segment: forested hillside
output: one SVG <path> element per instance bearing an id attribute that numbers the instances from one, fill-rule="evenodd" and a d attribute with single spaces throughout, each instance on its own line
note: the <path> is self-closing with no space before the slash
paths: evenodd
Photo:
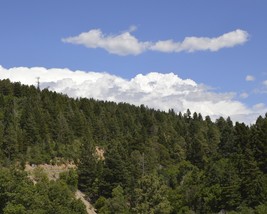
<path id="1" fill-rule="evenodd" d="M 0 80 L 0 213 L 84 213 L 84 208 L 79 201 L 73 199 L 69 192 L 78 187 L 96 207 L 98 213 L 215 213 L 226 211 L 230 213 L 267 213 L 267 115 L 258 118 L 255 124 L 248 126 L 242 123 L 233 124 L 230 118 L 219 118 L 214 122 L 208 117 L 203 118 L 201 114 L 193 113 L 189 110 L 184 114 L 176 114 L 172 109 L 168 113 L 142 106 L 138 107 L 124 103 L 107 102 L 81 98 L 75 99 L 45 89 L 41 90 L 18 83 L 12 83 L 8 80 Z M 67 178 L 54 182 L 42 181 L 37 185 L 33 185 L 22 170 L 26 162 L 35 164 L 46 163 L 55 164 L 58 160 L 65 161 L 74 161 L 78 167 L 77 172 L 77 185 L 71 185 Z M 45 209 L 41 199 L 35 195 L 43 196 L 50 205 L 50 209 Z M 96 148 L 100 148 L 104 152 L 102 157 L 96 152 Z M 52 210 L 59 210 L 64 207 L 64 212 Z M 54 204 L 58 196 L 58 203 Z M 72 201 L 69 205 L 66 200 Z M 67 196 L 62 199 L 63 194 Z"/>

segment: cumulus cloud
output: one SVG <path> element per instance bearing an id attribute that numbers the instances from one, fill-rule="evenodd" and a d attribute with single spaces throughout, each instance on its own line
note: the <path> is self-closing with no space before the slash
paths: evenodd
<path id="1" fill-rule="evenodd" d="M 80 35 L 73 37 L 63 38 L 62 41 L 67 43 L 78 44 L 83 45 L 89 48 L 102 48 L 104 49 L 110 53 L 124 56 L 127 55 L 137 55 L 143 52 L 148 48 L 149 44 L 149 42 L 140 42 L 130 33 L 134 30 L 134 27 L 131 27 L 129 31 L 130 32 L 125 32 L 118 35 L 104 35 L 100 29 L 93 29 L 87 32 L 81 33 Z"/>
<path id="2" fill-rule="evenodd" d="M 136 30 L 136 26 L 131 26 L 129 31 L 116 35 L 104 35 L 100 29 L 93 29 L 87 32 L 83 32 L 77 36 L 64 38 L 62 40 L 63 42 L 68 43 L 83 45 L 89 48 L 102 48 L 110 53 L 124 56 L 127 55 L 137 55 L 142 53 L 148 50 L 152 51 L 169 52 L 179 52 L 186 51 L 184 52 L 207 51 L 217 51 L 223 48 L 227 48 L 242 44 L 248 41 L 249 34 L 245 31 L 240 29 L 227 33 L 217 37 L 212 38 L 206 37 L 186 37 L 182 42 L 178 42 L 171 40 L 166 40 L 154 42 L 150 41 L 146 41 L 144 42 L 140 41 L 134 36 L 131 33 Z"/>
<path id="3" fill-rule="evenodd" d="M 153 46 L 150 47 L 150 49 L 165 52 L 179 52 L 184 51 L 188 52 L 203 51 L 217 51 L 223 48 L 227 48 L 242 44 L 246 42 L 247 42 L 249 36 L 247 32 L 239 29 L 236 30 L 228 33 L 226 33 L 218 37 L 213 38 L 205 37 L 187 37 L 181 42 L 175 42 L 171 40 L 161 41 L 156 42 Z"/>
<path id="4" fill-rule="evenodd" d="M 267 86 L 267 80 L 265 80 L 264 82 L 263 80 L 263 85 Z"/>
<path id="5" fill-rule="evenodd" d="M 66 69 L 55 69 L 57 68 L 48 69 L 41 67 L 34 67 L 30 68 L 24 67 L 18 67 L 7 69 L 0 66 L 0 79 L 4 79 L 8 78 L 12 81 L 20 81 L 21 83 L 29 85 L 36 84 L 36 77 L 40 77 L 41 84 L 41 88 L 45 88 L 49 86 L 50 90 L 66 94 L 72 97 L 84 97 L 119 102 L 126 102 L 137 105 L 143 104 L 149 106 L 148 107 L 167 111 L 172 108 L 177 112 L 185 112 L 188 108 L 193 112 L 200 112 L 203 116 L 208 115 L 214 118 L 221 116 L 225 117 L 229 116 L 234 119 L 248 123 L 254 122 L 257 116 L 265 111 L 266 107 L 261 105 L 260 108 L 248 108 L 242 103 L 234 99 L 235 94 L 231 93 L 217 93 L 209 89 L 209 88 L 190 79 L 182 79 L 174 73 L 165 74 L 154 72 L 145 75 L 139 74 L 129 80 L 103 72 L 95 72 L 73 71 Z"/>
<path id="6" fill-rule="evenodd" d="M 247 75 L 246 77 L 246 81 L 254 81 L 255 79 L 255 77 L 251 75 Z"/>

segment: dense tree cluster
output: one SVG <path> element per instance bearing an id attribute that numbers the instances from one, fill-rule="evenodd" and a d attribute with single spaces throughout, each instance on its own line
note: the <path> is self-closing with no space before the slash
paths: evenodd
<path id="1" fill-rule="evenodd" d="M 73 189 L 68 185 L 64 179 L 62 179 L 55 181 L 48 181 L 48 178 L 42 173 L 38 173 L 36 174 L 38 182 L 34 185 L 33 181 L 28 178 L 25 172 L 16 168 L 0 168 L 0 213 L 9 214 L 56 214 L 54 213 L 63 214 L 86 214 L 85 208 L 83 204 L 80 200 L 75 199 L 74 195 L 72 191 Z"/>
<path id="2" fill-rule="evenodd" d="M 46 163 L 61 158 L 68 160 L 74 160 L 78 166 L 78 186 L 88 197 L 100 213 L 217 213 L 221 211 L 226 211 L 230 213 L 267 213 L 267 115 L 258 118 L 255 124 L 249 126 L 242 123 L 233 124 L 230 118 L 220 118 L 213 122 L 208 116 L 203 118 L 201 114 L 192 113 L 188 110 L 185 114 L 177 114 L 172 110 L 165 112 L 148 108 L 142 105 L 138 107 L 124 103 L 107 102 L 81 98 L 74 99 L 45 89 L 41 91 L 32 86 L 28 87 L 17 83 L 12 83 L 8 80 L 0 80 L 0 165 L 6 168 L 18 163 L 22 165 L 27 161 L 34 163 Z M 13 181 L 12 173 L 18 173 L 13 169 L 9 169 L 8 176 L 0 176 L 0 212 L 13 213 L 8 209 L 33 209 L 26 204 L 27 199 L 20 199 L 26 203 L 13 203 L 12 195 L 19 198 L 20 191 L 36 191 L 37 186 L 30 190 L 24 189 L 24 185 L 30 185 L 25 181 L 17 183 L 18 192 L 6 192 L 11 189 L 4 186 Z M 96 154 L 96 147 L 102 148 L 104 152 L 104 160 Z M 65 187 L 53 182 L 51 189 L 56 188 L 63 192 Z"/>

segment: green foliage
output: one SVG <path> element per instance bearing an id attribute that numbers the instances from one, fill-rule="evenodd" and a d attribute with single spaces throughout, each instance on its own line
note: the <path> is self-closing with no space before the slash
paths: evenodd
<path id="1" fill-rule="evenodd" d="M 95 201 L 96 201 L 99 196 L 101 195 L 100 193 L 99 186 L 100 186 L 99 182 L 101 178 L 102 174 L 102 161 L 98 160 L 98 158 L 95 152 L 96 152 L 94 142 L 91 140 L 86 138 L 83 141 L 82 151 L 78 169 L 79 189 L 85 193 L 89 196 L 90 200 Z"/>
<path id="2" fill-rule="evenodd" d="M 106 213 L 115 214 L 119 213 L 126 214 L 130 213 L 130 209 L 128 203 L 128 202 L 125 197 L 123 188 L 120 186 L 118 186 L 112 190 L 112 197 L 108 199 L 101 197 L 98 199 L 96 204 L 96 208 L 98 208 L 98 212 L 99 214 L 103 213 L 108 214 Z"/>
<path id="3" fill-rule="evenodd" d="M 95 209 L 99 210 L 98 211 L 99 213 L 101 209 L 104 210 L 108 209 L 106 208 L 105 207 L 107 199 L 105 197 L 101 196 L 97 199 L 97 200 L 94 205 Z"/>
<path id="4" fill-rule="evenodd" d="M 241 198 L 240 187 L 241 180 L 238 175 L 238 173 L 234 165 L 231 160 L 225 158 L 221 158 L 221 159 L 208 165 L 205 171 L 205 180 L 204 178 L 206 188 L 205 189 L 206 194 L 203 196 L 208 195 L 209 197 L 213 197 L 213 200 L 209 200 L 205 199 L 205 206 L 210 207 L 213 212 L 218 212 L 222 209 L 227 210 L 231 210 L 239 206 L 241 202 Z"/>
<path id="5" fill-rule="evenodd" d="M 40 213 L 60 213 L 79 214 L 86 213 L 85 208 L 81 201 L 75 199 L 73 192 L 71 191 L 66 183 L 61 181 L 50 181 L 50 183 L 46 177 L 45 179 L 43 172 L 38 169 L 34 174 L 36 180 L 37 178 L 37 184 L 33 184 L 26 175 L 26 173 L 15 168 L 8 169 L 3 167 L 0 171 L 0 213 L 6 213 L 11 214 L 15 213 L 22 214 L 27 213 L 33 214 Z"/>
<path id="6" fill-rule="evenodd" d="M 60 180 L 61 180 L 66 183 L 73 192 L 77 190 L 78 186 L 78 175 L 76 171 L 77 170 L 71 169 L 68 171 L 60 173 Z"/>
<path id="7" fill-rule="evenodd" d="M 159 213 L 163 214 L 166 213 L 166 214 L 171 212 L 171 205 L 167 198 L 168 192 L 168 188 L 156 174 L 152 174 L 150 175 L 146 175 L 138 181 L 138 187 L 134 190 L 133 201 L 133 212 L 136 213 Z"/>
<path id="8" fill-rule="evenodd" d="M 267 203 L 263 204 L 262 204 L 256 207 L 255 209 L 255 213 L 258 214 L 263 214 L 267 213 Z"/>
<path id="9" fill-rule="evenodd" d="M 5 207 L 3 211 L 4 211 L 4 214 L 25 214 L 27 213 L 26 209 L 23 205 L 19 204 L 16 204 L 8 203 L 6 207 Z"/>
<path id="10" fill-rule="evenodd" d="M 233 124 L 230 118 L 219 118 L 213 123 L 209 116 L 203 118 L 201 114 L 190 112 L 176 114 L 172 109 L 167 112 L 146 108 L 143 104 L 139 107 L 123 103 L 106 102 L 83 98 L 75 99 L 45 89 L 41 90 L 5 80 L 0 81 L 0 213 L 84 213 L 84 206 L 73 198 L 73 192 L 78 188 L 83 191 L 102 213 L 217 213 L 222 210 L 239 213 L 266 213 L 267 189 L 267 114 L 258 118 L 255 124 L 248 126 L 242 123 Z M 71 171 L 61 174 L 59 181 L 49 182 L 41 170 L 35 172 L 35 180 L 39 181 L 35 186 L 22 172 L 11 166 L 23 166 L 25 162 L 36 163 L 47 163 L 57 159 L 74 161 L 78 167 L 77 172 Z M 103 158 L 96 154 L 96 147 L 103 149 Z"/>
<path id="11" fill-rule="evenodd" d="M 36 167 L 33 171 L 32 175 L 34 180 L 35 181 L 37 182 L 48 183 L 48 179 L 47 175 L 44 171 L 43 168 L 39 167 Z"/>

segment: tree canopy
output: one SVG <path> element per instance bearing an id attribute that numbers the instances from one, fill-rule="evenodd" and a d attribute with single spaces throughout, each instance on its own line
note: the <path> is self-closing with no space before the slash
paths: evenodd
<path id="1" fill-rule="evenodd" d="M 85 213 L 84 208 L 80 201 L 75 200 L 72 190 L 78 187 L 96 207 L 99 213 L 218 213 L 223 210 L 232 213 L 266 213 L 267 205 L 267 114 L 258 118 L 255 124 L 249 126 L 243 123 L 233 123 L 230 118 L 219 118 L 213 122 L 208 116 L 204 118 L 201 114 L 188 111 L 184 114 L 176 113 L 172 110 L 165 112 L 141 106 L 136 106 L 125 103 L 118 103 L 81 98 L 73 98 L 47 90 L 39 90 L 32 86 L 26 86 L 19 83 L 12 83 L 8 80 L 0 80 L 0 213 Z M 44 163 L 54 163 L 58 159 L 75 162 L 78 167 L 77 173 L 64 174 L 59 181 L 43 181 L 35 185 L 30 181 L 22 170 L 26 162 L 35 164 Z M 102 150 L 102 154 L 97 153 Z"/>

